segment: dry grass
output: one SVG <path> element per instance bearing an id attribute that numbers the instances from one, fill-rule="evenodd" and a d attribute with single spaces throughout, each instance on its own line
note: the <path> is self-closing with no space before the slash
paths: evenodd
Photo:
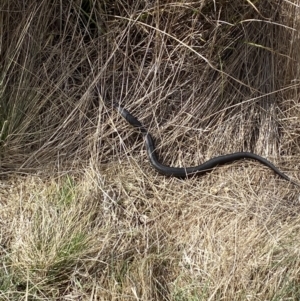
<path id="1" fill-rule="evenodd" d="M 240 1 L 123 1 L 74 0 L 70 1 L 3 0 L 0 5 L 0 177 L 0 300 L 172 300 L 177 301 L 212 300 L 299 300 L 300 240 L 300 198 L 299 189 L 279 178 L 271 171 L 255 162 L 241 161 L 217 168 L 203 177 L 181 180 L 158 175 L 149 165 L 140 136 L 112 108 L 112 102 L 120 102 L 146 125 L 157 141 L 157 150 L 162 161 L 173 166 L 195 165 L 214 156 L 239 151 L 252 151 L 268 158 L 295 180 L 300 180 L 299 21 L 299 1 Z"/>

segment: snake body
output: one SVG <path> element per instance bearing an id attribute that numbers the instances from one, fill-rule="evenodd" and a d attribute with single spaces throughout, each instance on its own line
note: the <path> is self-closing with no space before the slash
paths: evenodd
<path id="1" fill-rule="evenodd" d="M 249 152 L 239 152 L 218 156 L 211 159 L 197 166 L 179 168 L 181 167 L 171 167 L 163 164 L 159 162 L 158 158 L 155 151 L 155 144 L 153 139 L 151 135 L 148 131 L 137 118 L 132 115 L 129 111 L 122 107 L 118 104 L 114 104 L 114 107 L 123 118 L 130 124 L 139 130 L 144 137 L 147 154 L 150 162 L 153 167 L 160 173 L 167 176 L 172 176 L 180 178 L 185 178 L 192 175 L 205 173 L 216 166 L 231 162 L 242 159 L 253 159 L 265 165 L 274 171 L 278 175 L 284 179 L 298 186 L 300 186 L 299 184 L 293 181 L 270 162 L 266 159 L 256 154 Z"/>

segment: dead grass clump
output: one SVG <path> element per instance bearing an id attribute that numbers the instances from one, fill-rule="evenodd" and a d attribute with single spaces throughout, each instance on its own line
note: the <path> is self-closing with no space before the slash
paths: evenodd
<path id="1" fill-rule="evenodd" d="M 3 11 L 13 11 L 13 15 L 3 12 L 1 21 L 3 34 L 2 43 L 1 121 L 2 169 L 9 170 L 32 171 L 48 163 L 55 164 L 59 169 L 89 158 L 100 153 L 97 161 L 106 162 L 111 159 L 113 147 L 111 121 L 108 117 L 112 101 L 121 102 L 149 126 L 159 139 L 158 151 L 166 160 L 174 165 L 190 165 L 217 154 L 241 150 L 250 150 L 266 156 L 277 156 L 282 134 L 284 130 L 277 114 L 282 105 L 283 96 L 295 94 L 295 88 L 291 83 L 298 71 L 294 63 L 298 55 L 286 41 L 296 40 L 296 7 L 289 3 L 273 1 L 256 2 L 202 1 L 198 3 L 145 3 L 138 1 L 134 5 L 119 0 L 115 5 L 104 2 L 100 5 L 95 2 L 82 1 L 82 5 L 77 1 L 60 4 L 55 2 L 39 4 L 33 1 L 25 8 L 17 2 L 3 1 Z M 184 158 L 179 157 L 181 152 L 185 154 Z M 125 126 L 117 124 L 119 130 Z"/>
<path id="2" fill-rule="evenodd" d="M 299 189 L 279 178 L 266 168 L 254 162 L 242 161 L 218 168 L 203 177 L 184 181 L 159 175 L 149 166 L 141 138 L 111 107 L 112 102 L 119 102 L 142 121 L 157 141 L 157 151 L 162 161 L 173 166 L 195 165 L 217 155 L 239 151 L 252 151 L 267 157 L 293 178 L 299 180 L 300 107 L 298 90 L 299 60 L 299 3 L 295 1 L 200 1 L 196 2 L 142 1 L 29 1 L 25 2 L 4 0 L 0 5 L 0 60 L 1 64 L 0 89 L 0 259 L 0 299 L 7 300 L 185 300 L 299 300 Z"/>

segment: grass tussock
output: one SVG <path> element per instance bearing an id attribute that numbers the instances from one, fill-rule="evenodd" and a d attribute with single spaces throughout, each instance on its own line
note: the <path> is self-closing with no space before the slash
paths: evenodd
<path id="1" fill-rule="evenodd" d="M 149 166 L 140 137 L 112 108 L 112 102 L 119 102 L 147 126 L 157 142 L 157 153 L 164 163 L 175 166 L 191 166 L 215 156 L 238 151 L 252 151 L 268 158 L 294 179 L 299 181 L 300 144 L 299 59 L 299 5 L 298 1 L 165 1 L 96 1 L 92 0 L 54 1 L 19 1 L 3 0 L 0 5 L 0 226 L 0 300 L 172 300 L 177 301 L 210 300 L 299 300 L 300 243 L 299 239 L 299 189 L 274 175 L 271 171 L 255 162 L 241 161 L 218 168 L 203 177 L 184 181 L 159 175 Z"/>

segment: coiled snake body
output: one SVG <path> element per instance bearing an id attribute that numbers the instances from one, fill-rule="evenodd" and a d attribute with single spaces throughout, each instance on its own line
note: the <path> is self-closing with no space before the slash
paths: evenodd
<path id="1" fill-rule="evenodd" d="M 260 156 L 250 152 L 238 152 L 219 156 L 211 159 L 197 166 L 191 167 L 171 167 L 163 164 L 159 162 L 155 150 L 155 144 L 153 139 L 151 135 L 146 128 L 142 125 L 140 121 L 136 118 L 128 111 L 122 107 L 118 104 L 114 104 L 114 107 L 125 120 L 140 131 L 144 138 L 145 142 L 146 149 L 149 160 L 153 167 L 160 173 L 167 176 L 172 176 L 180 178 L 185 178 L 192 175 L 198 174 L 202 174 L 219 165 L 238 160 L 248 158 L 253 159 L 267 166 L 271 169 L 277 174 L 281 177 L 290 182 L 298 186 L 300 186 L 299 184 L 291 180 L 288 176 L 283 173 L 270 162 L 266 159 Z"/>

